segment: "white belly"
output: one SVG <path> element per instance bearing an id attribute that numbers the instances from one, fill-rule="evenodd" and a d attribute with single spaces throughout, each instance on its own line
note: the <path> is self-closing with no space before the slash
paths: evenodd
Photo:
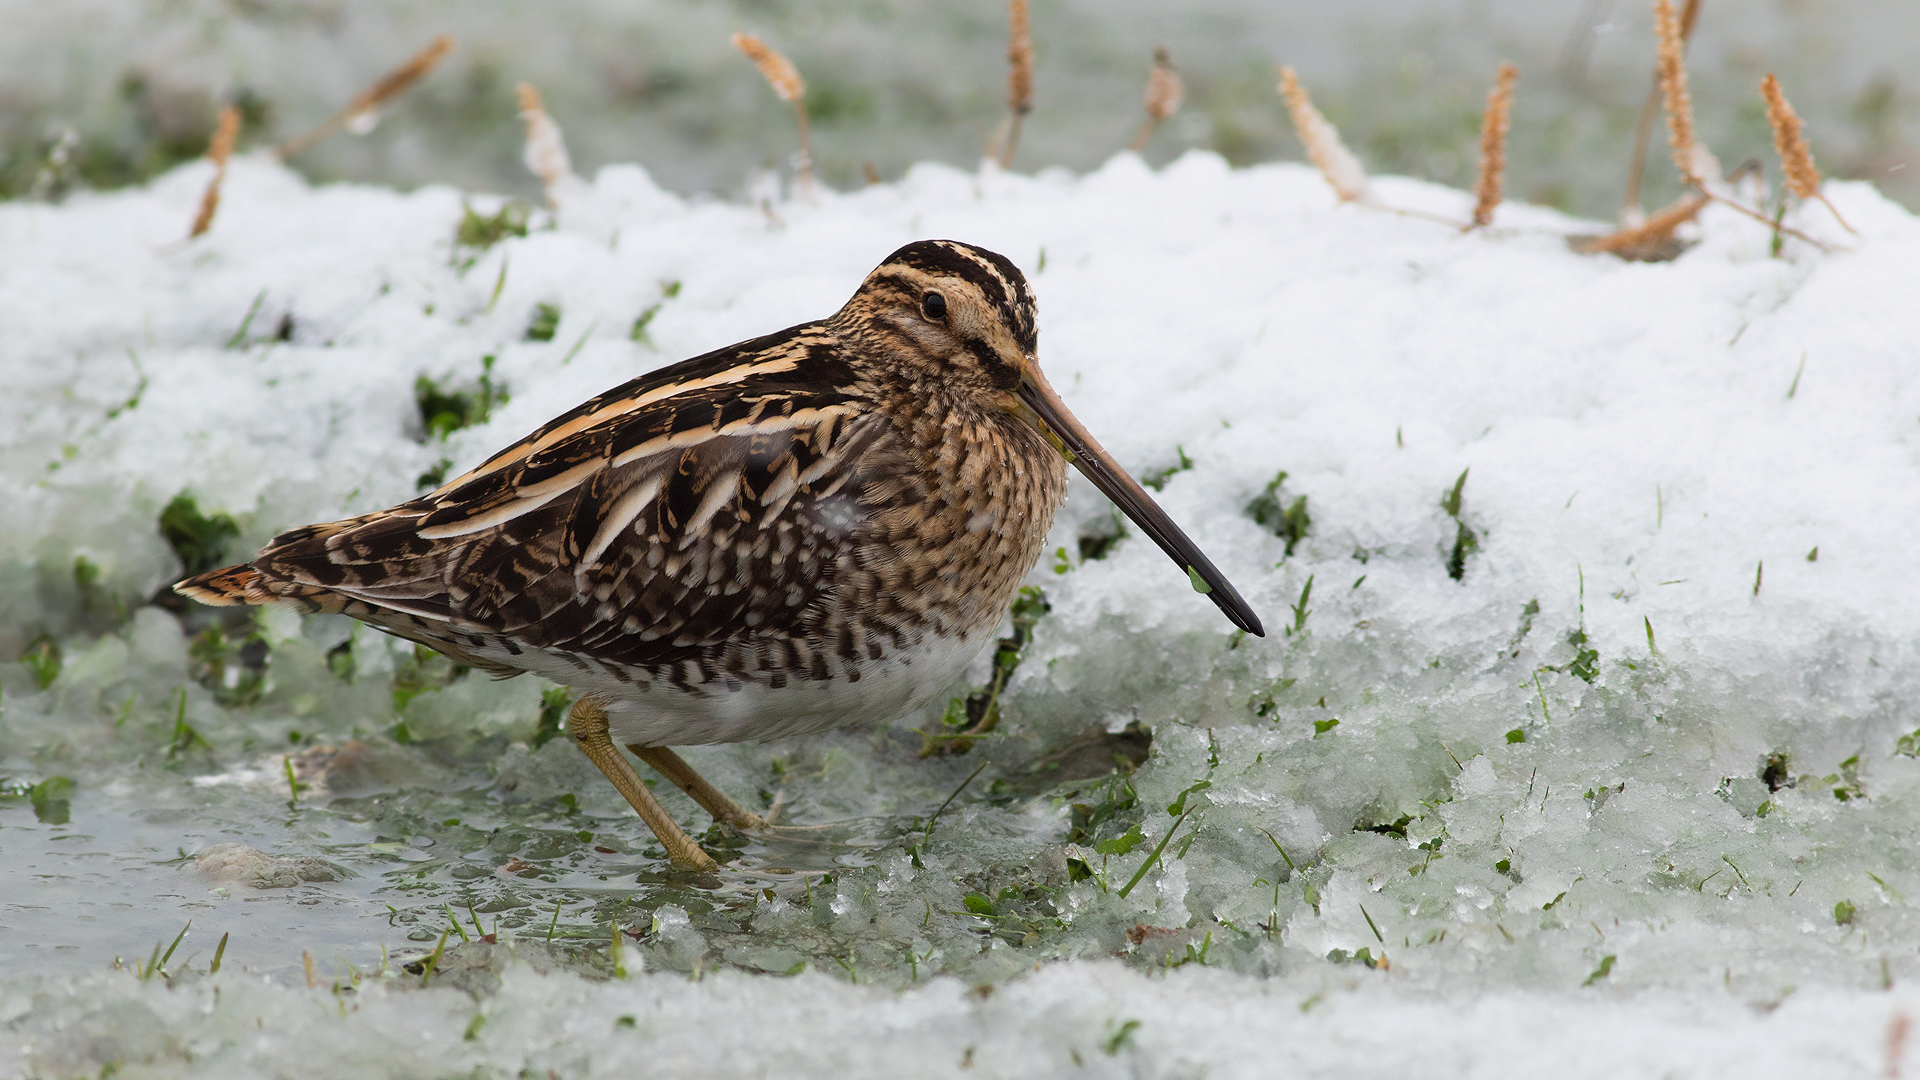
<path id="1" fill-rule="evenodd" d="M 840 676 L 825 680 L 791 678 L 779 689 L 758 682 L 706 683 L 690 690 L 597 660 L 527 651 L 510 659 L 513 664 L 602 699 L 614 741 L 619 745 L 669 746 L 768 740 L 890 720 L 921 706 L 951 686 L 995 635 L 991 626 L 967 639 L 937 638 L 861 666 L 857 681 Z"/>

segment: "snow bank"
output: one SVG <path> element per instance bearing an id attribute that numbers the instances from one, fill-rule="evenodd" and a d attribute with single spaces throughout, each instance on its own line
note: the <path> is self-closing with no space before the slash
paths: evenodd
<path id="1" fill-rule="evenodd" d="M 259 161 L 236 162 L 213 233 L 181 244 L 207 170 L 190 165 L 143 190 L 0 210 L 0 655 L 35 661 L 0 666 L 0 845 L 0 1070 L 63 1075 L 121 1060 L 208 1074 L 290 1071 L 337 1053 L 391 1075 L 530 1068 L 584 1075 L 726 1051 L 724 1074 L 875 1069 L 1240 1075 L 1284 1061 L 1311 1075 L 1480 1075 L 1522 1063 L 1573 1073 L 1880 1071 L 1916 969 L 1916 671 L 1920 613 L 1904 570 L 1919 519 L 1919 225 L 1865 186 L 1831 186 L 1858 239 L 1814 206 L 1790 221 L 1846 249 L 1828 255 L 1715 209 L 1678 262 L 1642 266 L 1568 252 L 1577 221 L 1511 204 L 1486 234 L 1348 205 L 1295 165 L 1236 170 L 1195 153 L 1156 174 L 1128 155 L 1085 177 L 916 168 L 901 182 L 804 202 L 767 189 L 746 206 L 678 199 L 627 166 L 493 246 L 456 243 L 464 202 L 486 217 L 499 201 L 452 191 L 314 187 Z M 1042 303 L 1041 359 L 1054 385 L 1125 466 L 1164 482 L 1161 499 L 1267 619 L 1267 640 L 1239 637 L 1152 546 L 1115 533 L 1112 510 L 1079 481 L 1033 580 L 1051 604 L 1006 695 L 1004 735 L 964 759 L 921 761 L 918 715 L 883 730 L 691 754 L 723 788 L 788 798 L 795 819 L 826 830 L 749 844 L 725 889 L 705 893 L 664 869 L 644 830 L 564 738 L 537 745 L 542 685 L 469 679 L 342 621 L 275 614 L 213 630 L 142 604 L 180 569 L 155 520 L 179 493 L 235 521 L 235 556 L 284 527 L 387 506 L 637 371 L 832 311 L 887 251 L 935 235 L 999 249 L 1028 271 Z M 560 964 L 407 995 L 392 968 L 334 999 L 303 988 L 302 949 L 325 985 L 433 950 L 456 913 Z M 230 930 L 227 972 L 171 991 L 99 968 L 169 941 L 189 917 L 194 970 Z M 492 403 L 485 420 L 440 436 L 420 408 L 422 386 Z M 1463 217 L 1464 193 L 1385 178 L 1374 195 L 1392 206 Z M 221 879 L 183 857 L 219 844 L 226 862 L 289 869 Z M 633 981 L 610 981 L 609 921 L 629 931 Z M 1142 735 L 1151 753 L 1130 778 L 1090 778 Z M 58 775 L 75 784 L 61 811 L 28 786 Z M 928 824 L 984 755 L 988 770 Z"/>
<path id="2" fill-rule="evenodd" d="M 1375 1078 L 1555 1075 L 1580 1080 L 1641 1076 L 1881 1077 L 1920 998 L 1909 988 L 1870 997 L 1831 990 L 1806 990 L 1774 1010 L 1752 1010 L 1728 999 L 1661 992 L 1623 1000 L 1560 991 L 1539 996 L 1502 992 L 1460 1001 L 1418 998 L 1348 979 L 1304 997 L 1290 987 L 1188 969 L 1157 979 L 1105 962 L 1055 965 L 996 987 L 970 988 L 951 978 L 903 994 L 809 973 L 789 981 L 721 972 L 694 983 L 679 975 L 640 975 L 607 984 L 513 966 L 488 996 L 387 982 L 352 991 L 279 987 L 250 977 L 197 977 L 174 989 L 118 975 L 93 975 L 55 984 L 29 978 L 0 990 L 0 1009 L 31 1053 L 0 1046 L 0 1066 L 13 1075 L 76 1075 L 113 1056 L 129 1063 L 119 1076 L 257 1077 L 630 1076 L 1174 1077 L 1259 1078 L 1286 1076 Z"/>

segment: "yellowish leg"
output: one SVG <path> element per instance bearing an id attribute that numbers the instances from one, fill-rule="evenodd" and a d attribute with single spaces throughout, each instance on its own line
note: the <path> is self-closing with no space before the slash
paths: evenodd
<path id="1" fill-rule="evenodd" d="M 600 705 L 590 697 L 584 697 L 573 705 L 570 716 L 570 729 L 581 749 L 626 799 L 661 842 L 673 863 L 696 870 L 709 871 L 717 869 L 717 864 L 665 811 L 611 741 L 606 715 Z"/>
<path id="2" fill-rule="evenodd" d="M 630 745 L 628 749 L 692 798 L 717 820 L 741 830 L 761 830 L 769 826 L 766 820 L 740 806 L 694 771 L 677 753 L 666 747 L 653 747 Z"/>

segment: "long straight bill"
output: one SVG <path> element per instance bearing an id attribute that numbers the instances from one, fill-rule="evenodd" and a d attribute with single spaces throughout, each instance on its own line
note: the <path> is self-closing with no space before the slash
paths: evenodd
<path id="1" fill-rule="evenodd" d="M 1057 440 L 1074 465 L 1186 572 L 1196 591 L 1204 592 L 1237 627 L 1256 636 L 1265 636 L 1261 622 L 1237 590 L 1132 477 L 1119 466 L 1069 410 L 1048 383 L 1030 356 L 1022 383 L 1015 393 L 1024 406 Z"/>

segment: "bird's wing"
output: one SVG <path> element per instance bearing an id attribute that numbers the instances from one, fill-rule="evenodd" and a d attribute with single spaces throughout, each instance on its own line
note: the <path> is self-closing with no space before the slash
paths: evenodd
<path id="1" fill-rule="evenodd" d="M 428 496 L 378 514 L 295 530 L 276 539 L 253 564 L 270 579 L 295 586 L 323 588 L 382 611 L 447 623 L 452 631 L 503 634 L 522 645 L 641 665 L 664 663 L 724 644 L 748 627 L 757 638 L 790 638 L 821 614 L 821 603 L 871 520 L 915 484 L 891 422 L 854 402 L 830 366 L 838 364 L 829 342 L 791 333 L 779 343 L 761 339 L 680 365 L 599 396 Z"/>

